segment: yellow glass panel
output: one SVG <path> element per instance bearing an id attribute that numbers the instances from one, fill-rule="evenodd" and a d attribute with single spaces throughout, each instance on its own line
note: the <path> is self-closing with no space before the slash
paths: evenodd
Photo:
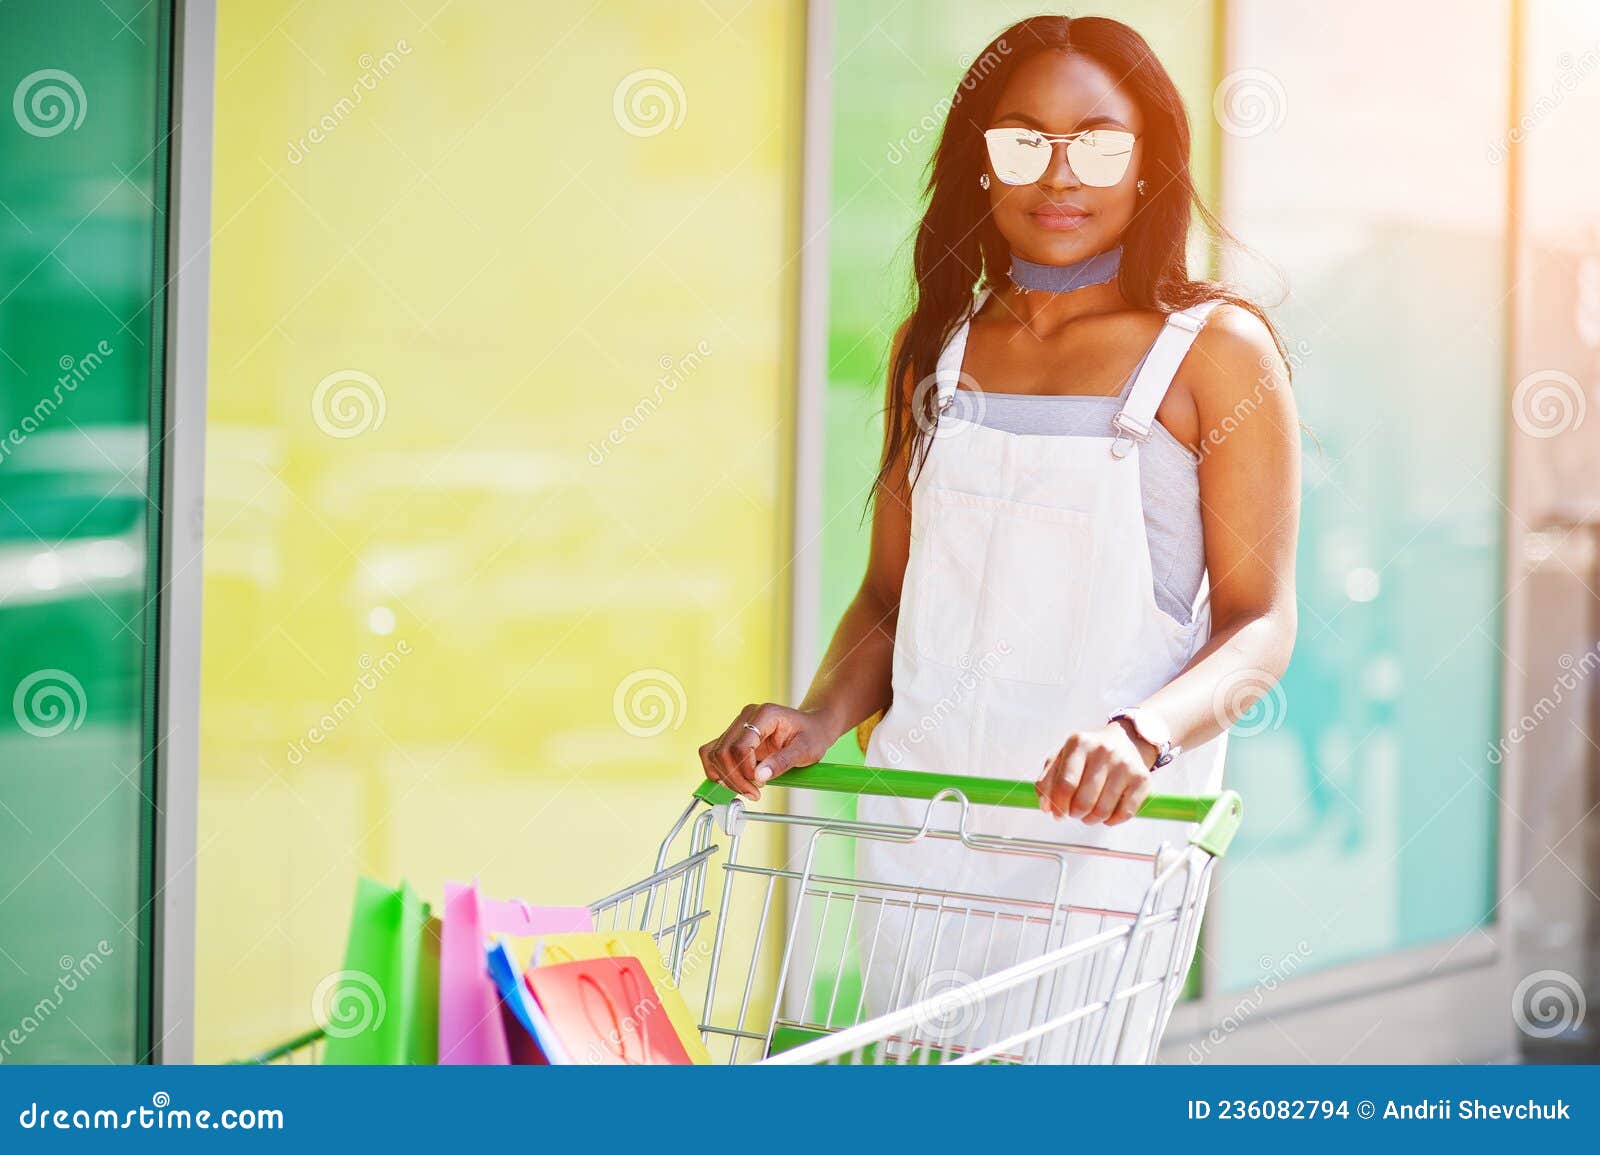
<path id="1" fill-rule="evenodd" d="M 511 6 L 482 0 L 324 5 L 235 0 L 220 5 L 208 453 L 197 1057 L 238 1057 L 311 1025 L 316 986 L 337 968 L 357 875 L 409 881 L 436 903 L 445 880 L 477 877 L 486 891 L 550 903 L 584 903 L 645 875 L 698 774 L 695 749 L 748 700 L 785 694 L 791 409 L 788 372 L 796 267 L 802 16 L 800 2 Z"/>

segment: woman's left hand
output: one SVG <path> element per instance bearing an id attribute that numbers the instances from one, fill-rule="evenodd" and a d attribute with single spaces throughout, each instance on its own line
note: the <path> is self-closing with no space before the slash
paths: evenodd
<path id="1" fill-rule="evenodd" d="M 1045 761 L 1043 772 L 1036 783 L 1042 809 L 1058 818 L 1069 816 L 1088 824 L 1118 825 L 1131 819 L 1150 792 L 1151 765 L 1156 755 L 1154 748 L 1136 740 L 1121 723 L 1112 723 L 1100 729 L 1071 734 L 1056 755 Z"/>

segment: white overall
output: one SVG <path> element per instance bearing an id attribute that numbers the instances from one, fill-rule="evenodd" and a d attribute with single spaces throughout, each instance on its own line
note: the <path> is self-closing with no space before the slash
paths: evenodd
<path id="1" fill-rule="evenodd" d="M 1137 704 L 1175 677 L 1209 636 L 1210 613 L 1203 587 L 1190 623 L 1182 625 L 1157 605 L 1141 497 L 1139 445 L 1148 438 L 1173 376 L 1216 300 L 1168 316 L 1114 424 L 1104 437 L 1012 434 L 961 417 L 965 405 L 982 405 L 981 393 L 957 392 L 971 316 L 954 332 L 936 367 L 941 411 L 927 460 L 913 490 L 909 552 L 894 643 L 891 706 L 872 732 L 865 756 L 866 765 L 1034 781 L 1071 732 L 1101 728 L 1112 711 Z M 988 934 L 935 931 L 938 916 L 907 920 L 904 906 L 884 908 L 861 919 L 864 993 L 873 1012 L 907 1004 L 1041 952 L 1046 933 L 992 920 Z M 1062 885 L 1058 862 L 972 852 L 955 841 L 894 842 L 862 840 L 857 853 L 861 879 L 1003 897 L 1036 896 L 1049 903 Z M 1040 812 L 975 807 L 968 827 L 982 833 L 1151 853 L 1163 842 L 1182 847 L 1189 831 L 1183 824 L 1137 820 L 1113 828 Z M 1136 910 L 1152 875 L 1127 861 L 1075 855 L 1064 884 L 1065 906 Z M 1207 793 L 1221 788 L 1225 735 L 1180 755 L 1154 775 L 1159 793 Z M 862 797 L 861 819 L 917 827 L 929 813 L 925 802 Z"/>

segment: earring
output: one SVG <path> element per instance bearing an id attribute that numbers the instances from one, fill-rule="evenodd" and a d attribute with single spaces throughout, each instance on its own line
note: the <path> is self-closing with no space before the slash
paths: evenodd
<path id="1" fill-rule="evenodd" d="M 980 187 L 985 190 L 990 189 L 990 179 L 987 173 L 980 174 Z"/>
<path id="2" fill-rule="evenodd" d="M 1137 195 L 1144 196 L 1146 191 L 1146 184 L 1145 180 L 1141 179 L 1136 182 Z"/>

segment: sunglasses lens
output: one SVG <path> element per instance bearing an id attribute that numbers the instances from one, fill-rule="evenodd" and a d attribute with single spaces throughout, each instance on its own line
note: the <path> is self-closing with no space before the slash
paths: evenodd
<path id="1" fill-rule="evenodd" d="M 1033 183 L 1041 177 L 1049 165 L 1052 149 L 1050 142 L 1027 129 L 990 129 L 985 134 L 990 161 L 998 179 L 1006 185 L 1020 185 Z"/>
<path id="2" fill-rule="evenodd" d="M 1134 139 L 1133 134 L 1114 130 L 1095 130 L 1073 140 L 1067 145 L 1067 160 L 1075 176 L 1085 185 L 1093 187 L 1110 187 L 1119 183 L 1126 173 L 1131 161 Z"/>

